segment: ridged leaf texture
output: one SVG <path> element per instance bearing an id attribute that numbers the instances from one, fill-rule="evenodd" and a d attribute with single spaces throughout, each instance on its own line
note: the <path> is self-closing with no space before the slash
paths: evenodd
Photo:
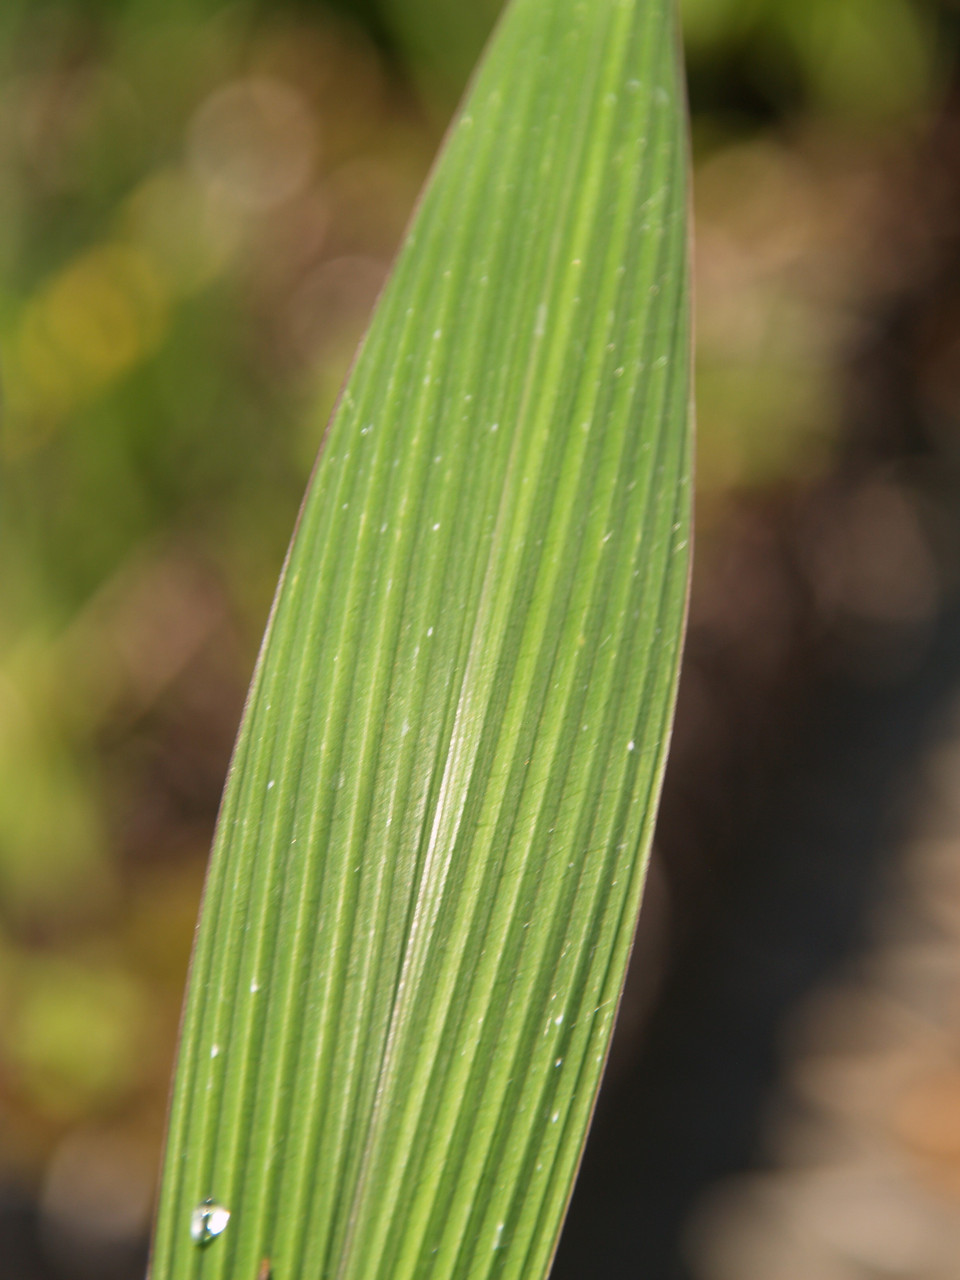
<path id="1" fill-rule="evenodd" d="M 594 1103 L 634 930 L 673 704 L 689 566 L 689 349 L 685 128 L 672 5 L 665 0 L 515 0 L 503 17 L 445 145 L 329 429 L 289 553 L 238 739 L 216 836 L 188 992 L 152 1264 L 153 1280 L 369 1280 L 540 1278 L 548 1271 Z M 202 1245 L 191 1239 L 191 1213 L 208 1197 L 231 1211 L 226 1229 Z"/>

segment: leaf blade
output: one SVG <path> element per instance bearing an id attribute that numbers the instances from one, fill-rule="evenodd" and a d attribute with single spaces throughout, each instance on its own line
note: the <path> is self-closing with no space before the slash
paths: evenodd
<path id="1" fill-rule="evenodd" d="M 152 1271 L 157 1280 L 256 1274 L 261 1256 L 273 1258 L 275 1277 L 539 1276 L 549 1262 L 595 1094 L 633 928 L 672 704 L 686 585 L 689 509 L 685 150 L 670 6 L 661 1 L 515 2 L 506 16 L 437 169 L 335 417 L 300 519 L 251 693 L 219 823 L 185 1021 Z M 212 1194 L 235 1214 L 223 1238 L 198 1251 L 183 1226 L 196 1203 Z"/>

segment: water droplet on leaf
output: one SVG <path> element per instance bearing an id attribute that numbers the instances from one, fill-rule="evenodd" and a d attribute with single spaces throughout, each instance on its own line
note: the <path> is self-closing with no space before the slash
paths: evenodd
<path id="1" fill-rule="evenodd" d="M 223 1233 L 227 1226 L 230 1216 L 230 1211 L 212 1199 L 207 1198 L 192 1212 L 190 1228 L 192 1240 L 199 1245 L 203 1245 Z"/>

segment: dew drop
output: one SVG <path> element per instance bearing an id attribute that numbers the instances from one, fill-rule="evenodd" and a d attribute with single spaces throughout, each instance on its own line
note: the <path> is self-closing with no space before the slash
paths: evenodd
<path id="1" fill-rule="evenodd" d="M 227 1226 L 230 1216 L 230 1211 L 212 1199 L 207 1198 L 192 1212 L 190 1227 L 191 1237 L 196 1244 L 203 1245 L 223 1233 Z"/>

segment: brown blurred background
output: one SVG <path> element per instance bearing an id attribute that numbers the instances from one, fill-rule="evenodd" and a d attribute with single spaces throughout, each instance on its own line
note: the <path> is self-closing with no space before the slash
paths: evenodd
<path id="1" fill-rule="evenodd" d="M 950 0 L 685 0 L 697 215 L 699 527 L 690 639 L 650 894 L 611 1067 L 554 1277 L 661 1280 L 960 1280 L 960 47 L 960 5 Z M 129 1280 L 142 1274 L 176 1024 L 207 850 L 233 734 L 286 542 L 328 411 L 455 100 L 498 6 L 495 0 L 6 0 L 0 11 L 0 759 L 0 1280 Z"/>

